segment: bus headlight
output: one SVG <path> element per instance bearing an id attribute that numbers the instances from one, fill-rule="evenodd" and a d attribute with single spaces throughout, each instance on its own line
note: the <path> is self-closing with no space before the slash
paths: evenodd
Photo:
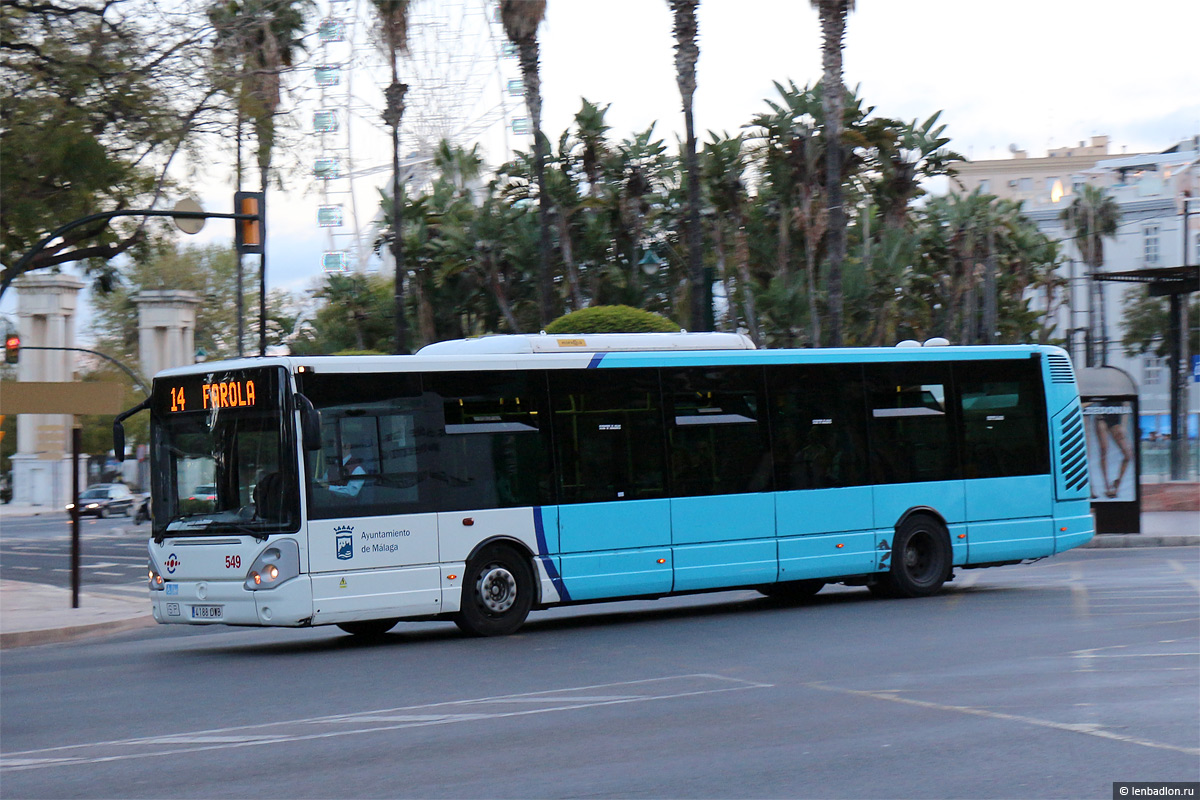
<path id="1" fill-rule="evenodd" d="M 244 581 L 244 586 L 247 590 L 254 591 L 272 589 L 295 577 L 300 574 L 300 565 L 299 546 L 295 540 L 283 539 L 273 543 L 262 551 L 251 565 Z"/>
<path id="2" fill-rule="evenodd" d="M 166 581 L 162 576 L 162 568 L 157 564 L 152 551 L 149 552 L 148 559 L 148 586 L 151 591 L 164 591 Z"/>

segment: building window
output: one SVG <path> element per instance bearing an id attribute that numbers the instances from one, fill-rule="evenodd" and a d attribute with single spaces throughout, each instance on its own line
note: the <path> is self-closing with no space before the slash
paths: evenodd
<path id="1" fill-rule="evenodd" d="M 1029 177 L 1019 179 L 1018 187 L 1019 191 L 1024 192 L 1028 192 L 1033 191 L 1033 179 Z"/>
<path id="2" fill-rule="evenodd" d="M 990 192 L 990 179 L 981 179 L 979 186 L 981 193 L 986 193 Z M 1200 242 L 1200 239 L 1197 240 Z"/>
<path id="3" fill-rule="evenodd" d="M 1154 356 L 1146 356 L 1143 363 L 1143 375 L 1142 386 L 1157 386 L 1163 384 L 1164 366 L 1167 359 Z"/>
<path id="4" fill-rule="evenodd" d="M 1146 266 L 1158 265 L 1160 258 L 1160 242 L 1159 238 L 1160 228 L 1156 223 L 1152 225 L 1147 225 L 1143 228 L 1144 248 L 1144 262 Z"/>

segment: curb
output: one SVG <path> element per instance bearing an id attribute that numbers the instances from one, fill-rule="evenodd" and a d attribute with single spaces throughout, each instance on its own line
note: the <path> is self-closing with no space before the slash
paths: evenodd
<path id="1" fill-rule="evenodd" d="M 7 649 L 38 645 L 61 643 L 107 634 L 123 632 L 157 624 L 152 615 L 146 615 L 135 617 L 66 627 L 12 632 L 0 634 L 0 649 Z"/>
<path id="2" fill-rule="evenodd" d="M 1200 546 L 1200 535 L 1153 535 L 1131 534 L 1097 534 L 1089 542 L 1081 546 L 1080 549 L 1095 549 L 1118 548 L 1195 546 Z"/>

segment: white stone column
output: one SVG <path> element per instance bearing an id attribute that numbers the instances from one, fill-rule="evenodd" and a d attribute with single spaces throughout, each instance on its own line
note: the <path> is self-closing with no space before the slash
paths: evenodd
<path id="1" fill-rule="evenodd" d="M 51 274 L 29 274 L 21 277 L 12 284 L 18 295 L 18 323 L 22 346 L 18 371 L 18 381 L 70 382 L 75 379 L 76 353 L 66 350 L 26 350 L 25 347 L 74 347 L 74 331 L 78 294 L 85 284 L 72 276 Z M 17 421 L 17 451 L 12 458 L 13 470 L 13 502 L 59 509 L 64 508 L 71 495 L 71 432 L 74 422 L 73 415 L 21 414 Z"/>
<path id="2" fill-rule="evenodd" d="M 195 363 L 195 338 L 196 310 L 201 301 L 195 292 L 180 290 L 143 290 L 132 297 L 138 308 L 139 349 L 143 374 L 150 378 L 163 369 Z"/>

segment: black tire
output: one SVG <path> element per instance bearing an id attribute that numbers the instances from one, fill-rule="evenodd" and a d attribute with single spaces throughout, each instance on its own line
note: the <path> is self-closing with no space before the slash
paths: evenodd
<path id="1" fill-rule="evenodd" d="M 104 507 L 100 507 L 97 511 L 97 515 L 98 519 L 105 519 L 107 516 L 107 509 Z"/>
<path id="2" fill-rule="evenodd" d="M 510 548 L 502 545 L 492 545 L 484 548 L 469 562 L 465 571 L 460 609 L 454 617 L 455 624 L 466 633 L 478 636 L 492 636 L 509 635 L 521 627 L 533 605 L 535 588 L 533 571 L 529 561 Z"/>
<path id="3" fill-rule="evenodd" d="M 892 544 L 889 572 L 869 587 L 874 595 L 884 597 L 924 597 L 937 593 L 950 575 L 952 564 L 951 547 L 947 530 L 938 520 L 925 515 L 917 514 L 907 518 L 896 530 Z"/>
<path id="4" fill-rule="evenodd" d="M 757 587 L 757 591 L 770 598 L 784 602 L 799 602 L 810 599 L 818 593 L 826 585 L 825 581 L 814 579 L 782 582 Z"/>
<path id="5" fill-rule="evenodd" d="M 400 621 L 397 617 L 392 619 L 368 620 L 336 624 L 338 628 L 354 636 L 369 637 L 379 636 L 389 631 Z"/>
<path id="6" fill-rule="evenodd" d="M 124 512 L 124 516 L 127 518 L 132 518 L 134 514 L 134 510 L 132 505 L 125 507 Z"/>

